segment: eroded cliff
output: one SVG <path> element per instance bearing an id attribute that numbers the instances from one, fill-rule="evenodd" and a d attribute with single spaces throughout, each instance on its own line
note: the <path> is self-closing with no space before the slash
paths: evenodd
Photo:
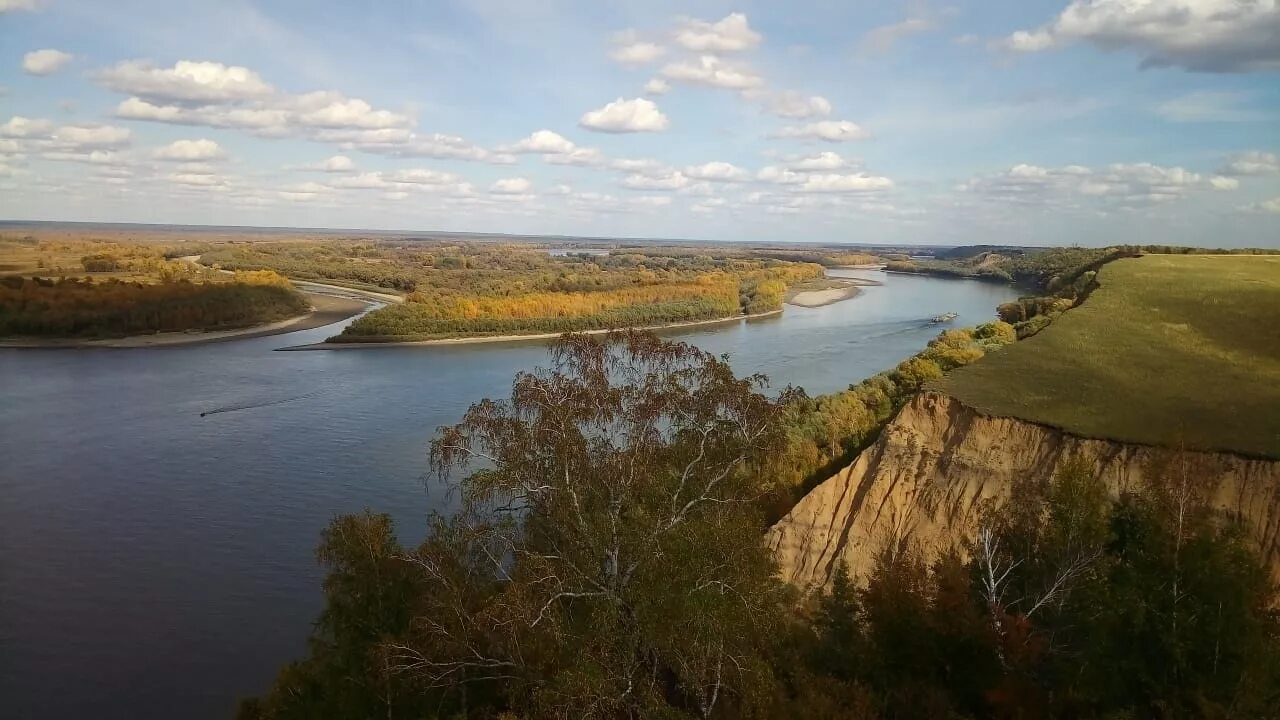
<path id="1" fill-rule="evenodd" d="M 1113 492 L 1139 487 L 1145 470 L 1174 460 L 1198 481 L 1209 484 L 1211 501 L 1218 507 L 1242 516 L 1275 576 L 1280 568 L 1280 463 L 1222 453 L 1177 453 L 1172 449 L 1081 438 L 1056 429 L 1015 419 L 986 416 L 945 395 L 926 391 L 913 398 L 884 430 L 880 438 L 848 466 L 813 490 L 770 530 L 766 543 L 776 552 L 783 578 L 808 592 L 828 585 L 838 562 L 846 562 L 855 577 L 869 571 L 873 549 L 887 539 L 909 534 L 928 549 L 944 548 L 973 532 L 983 500 L 1004 498 L 1017 478 L 1048 481 L 1062 462 L 1077 455 L 1092 462 Z"/>

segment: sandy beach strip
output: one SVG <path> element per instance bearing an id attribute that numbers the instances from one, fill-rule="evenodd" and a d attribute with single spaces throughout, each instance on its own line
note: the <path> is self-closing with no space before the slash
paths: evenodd
<path id="1" fill-rule="evenodd" d="M 276 350 L 283 351 L 339 350 L 395 347 L 424 347 L 458 345 L 543 341 L 559 338 L 564 332 L 468 337 L 405 341 L 327 342 L 280 348 Z M 703 326 L 721 325 L 778 316 L 783 312 L 778 310 L 746 316 L 737 316 L 715 319 L 630 328 L 598 329 L 580 331 L 576 334 L 604 334 L 620 330 L 629 330 L 658 332 Z"/>
<path id="2" fill-rule="evenodd" d="M 201 344 L 282 334 L 326 326 L 354 316 L 365 310 L 371 303 L 365 300 L 314 293 L 303 293 L 313 308 L 308 313 L 278 322 L 238 329 L 198 332 L 174 332 L 99 339 L 59 338 L 33 338 L 0 340 L 0 348 L 74 349 L 79 348 L 141 348 Z"/>
<path id="3" fill-rule="evenodd" d="M 785 301 L 789 304 L 807 308 L 820 307 L 856 297 L 861 291 L 860 285 L 850 285 L 817 290 L 800 291 Z"/>

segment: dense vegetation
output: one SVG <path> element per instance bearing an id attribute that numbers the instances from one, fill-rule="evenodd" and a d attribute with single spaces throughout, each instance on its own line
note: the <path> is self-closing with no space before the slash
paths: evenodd
<path id="1" fill-rule="evenodd" d="M 346 342 L 427 339 L 476 335 L 560 332 L 656 325 L 763 313 L 780 309 L 787 285 L 822 276 L 820 265 L 734 251 L 712 255 L 702 250 L 666 248 L 617 251 L 605 255 L 573 254 L 554 255 L 530 245 L 457 244 L 418 242 L 259 243 L 229 246 L 205 254 L 201 261 L 227 268 L 268 268 L 293 276 L 406 292 L 405 302 L 368 313 L 334 339 Z"/>
<path id="2" fill-rule="evenodd" d="M 767 463 L 767 471 L 776 481 L 764 507 L 769 522 L 776 521 L 816 484 L 829 477 L 874 441 L 885 424 L 925 383 L 942 377 L 953 369 L 966 365 L 1016 340 L 1015 328 L 1006 322 L 994 321 L 974 328 L 945 330 L 922 351 L 900 362 L 893 370 L 877 374 L 841 391 L 816 397 L 800 396 L 788 406 L 781 420 L 785 435 L 783 444 Z"/>
<path id="3" fill-rule="evenodd" d="M 175 258 L 192 252 L 188 246 L 87 239 L 44 239 L 22 236 L 0 236 L 0 336 L 99 338 L 193 330 L 217 330 L 247 327 L 295 317 L 308 309 L 307 304 L 284 277 L 270 271 L 224 273 Z"/>
<path id="4" fill-rule="evenodd" d="M 777 579 L 760 537 L 765 503 L 778 482 L 772 457 L 788 444 L 785 416 L 804 399 L 789 389 L 773 400 L 762 395 L 763 378 L 738 379 L 724 362 L 688 346 L 633 333 L 605 338 L 568 337 L 555 347 L 553 369 L 518 375 L 509 400 L 478 402 L 458 426 L 442 429 L 431 447 L 435 469 L 470 471 L 458 486 L 462 507 L 454 517 L 432 517 L 427 539 L 414 549 L 400 545 L 388 516 L 368 513 L 336 518 L 323 536 L 318 558 L 328 567 L 325 608 L 314 630 L 308 656 L 282 670 L 269 694 L 242 703 L 240 718 L 894 718 L 1160 718 L 1261 717 L 1280 701 L 1280 647 L 1273 589 L 1261 562 L 1232 518 L 1217 516 L 1205 500 L 1212 491 L 1174 466 L 1150 469 L 1151 485 L 1112 499 L 1082 463 L 1070 465 L 1051 483 L 1017 487 L 1006 505 L 988 508 L 972 545 L 927 558 L 905 537 L 884 544 L 870 577 L 839 580 L 815 606 L 800 607 Z M 934 375 L 942 357 L 969 355 L 967 342 L 944 335 L 927 358 L 895 372 L 908 387 Z M 1006 342 L 1012 329 L 992 323 L 982 340 Z"/>
<path id="5" fill-rule="evenodd" d="M 72 278 L 58 280 L 15 276 L 0 278 L 0 336 L 55 337 L 111 337 L 192 330 L 216 330 L 246 327 L 286 319 L 307 311 L 307 302 L 282 278 L 272 273 L 247 273 L 230 282 L 195 283 L 185 280 L 169 282 L 142 282 L 111 279 L 103 281 Z"/>
<path id="6" fill-rule="evenodd" d="M 1107 264 L 1097 275 L 1098 288 L 1083 302 L 1054 322 L 1053 331 L 1016 344 L 1005 352 L 952 374 L 937 386 L 975 408 L 995 415 L 1018 417 L 1063 428 L 1080 435 L 1154 444 L 1176 440 L 1193 449 L 1225 450 L 1280 459 L 1280 271 L 1280 257 L 1224 255 L 1149 255 Z"/>

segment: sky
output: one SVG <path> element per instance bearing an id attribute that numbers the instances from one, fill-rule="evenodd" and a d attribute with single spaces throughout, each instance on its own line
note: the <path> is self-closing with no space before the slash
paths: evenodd
<path id="1" fill-rule="evenodd" d="M 1126 243 L 1280 247 L 1280 0 L 991 0 L 953 3 L 880 0 L 791 0 L 787 2 L 490 0 L 356 3 L 319 0 L 222 0 L 184 3 L 123 0 L 0 0 L 0 219 L 427 230 L 815 243 L 1090 245 Z"/>

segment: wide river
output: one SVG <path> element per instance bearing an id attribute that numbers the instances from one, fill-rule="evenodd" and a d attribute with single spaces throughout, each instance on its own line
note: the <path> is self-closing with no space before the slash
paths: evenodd
<path id="1" fill-rule="evenodd" d="M 323 340 L 340 325 L 291 334 L 195 346 L 124 350 L 0 350 L 0 701 L 6 718 L 230 718 L 238 698 L 266 690 L 280 664 L 305 652 L 305 637 L 321 605 L 321 570 L 313 555 L 319 532 L 333 515 L 369 508 L 394 514 L 403 542 L 420 540 L 426 513 L 450 502 L 443 488 L 425 478 L 427 442 L 438 426 L 457 422 L 471 402 L 507 395 L 513 373 L 545 363 L 545 345 L 532 343 L 273 353 L 276 348 Z M 990 320 L 996 305 L 1016 296 L 1014 289 L 992 284 L 857 271 L 833 272 L 882 280 L 851 300 L 812 310 L 788 306 L 782 317 L 680 333 L 676 336 L 717 354 L 728 353 L 738 373 L 765 372 L 776 386 L 795 383 L 811 393 L 829 393 L 885 369 L 920 349 L 942 329 L 927 318 L 946 312 L 958 312 L 957 328 Z"/>

